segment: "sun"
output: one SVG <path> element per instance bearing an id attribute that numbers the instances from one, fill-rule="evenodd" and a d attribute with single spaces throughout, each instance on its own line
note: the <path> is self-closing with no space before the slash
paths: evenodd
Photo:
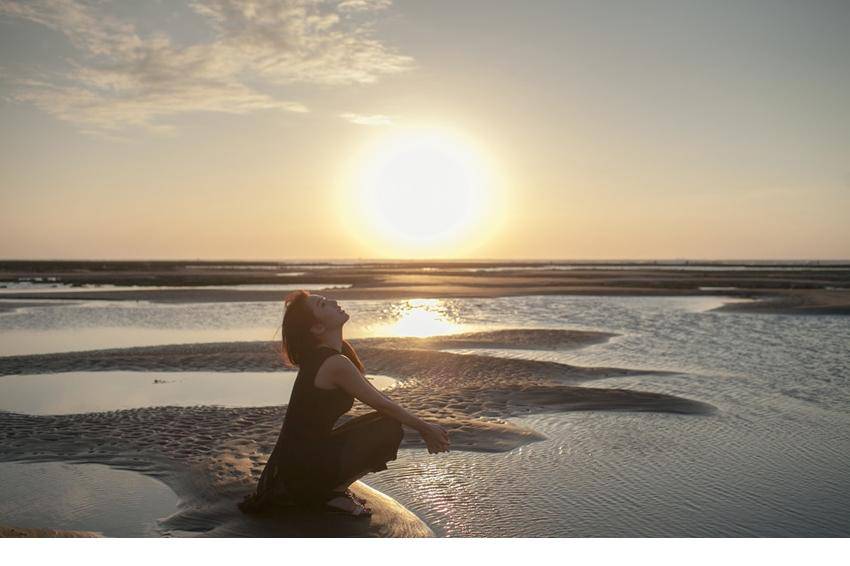
<path id="1" fill-rule="evenodd" d="M 439 131 L 411 131 L 385 137 L 370 147 L 359 164 L 355 192 L 360 212 L 360 236 L 381 256 L 428 257 L 454 257 L 470 251 L 495 227 L 499 200 L 491 166 L 470 142 L 455 134 Z"/>

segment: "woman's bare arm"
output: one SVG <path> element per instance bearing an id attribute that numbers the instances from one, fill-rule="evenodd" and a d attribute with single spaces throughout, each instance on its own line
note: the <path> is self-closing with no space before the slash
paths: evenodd
<path id="1" fill-rule="evenodd" d="M 426 422 L 386 396 L 378 390 L 363 376 L 349 359 L 344 356 L 340 355 L 329 358 L 320 369 L 321 381 L 342 389 L 354 397 L 381 413 L 400 422 L 416 430 L 423 438 L 428 446 L 430 452 L 436 452 L 447 451 L 449 446 L 448 434 L 442 427 Z"/>

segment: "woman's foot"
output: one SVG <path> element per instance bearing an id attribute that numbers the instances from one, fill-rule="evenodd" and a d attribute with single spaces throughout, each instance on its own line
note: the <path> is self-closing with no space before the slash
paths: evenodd
<path id="1" fill-rule="evenodd" d="M 357 496 L 351 489 L 339 490 L 336 489 L 331 492 L 333 496 L 345 496 L 350 498 L 354 500 L 360 504 L 365 506 L 367 502 L 367 499 Z"/>
<path id="2" fill-rule="evenodd" d="M 344 493 L 340 493 L 333 496 L 325 502 L 324 509 L 329 512 L 349 515 L 355 517 L 370 517 L 373 511 L 358 500 Z"/>

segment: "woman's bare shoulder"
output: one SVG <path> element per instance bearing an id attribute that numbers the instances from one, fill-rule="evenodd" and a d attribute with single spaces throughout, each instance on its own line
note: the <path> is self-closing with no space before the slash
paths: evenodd
<path id="1" fill-rule="evenodd" d="M 328 357 L 320 369 L 320 371 L 326 371 L 334 373 L 347 373 L 352 370 L 359 374 L 358 370 L 352 361 L 343 354 L 339 353 L 338 354 L 334 354 Z"/>
<path id="2" fill-rule="evenodd" d="M 333 354 L 327 358 L 317 372 L 314 382 L 318 387 L 330 389 L 334 388 L 338 385 L 340 380 L 355 378 L 361 375 L 352 361 L 342 354 Z"/>

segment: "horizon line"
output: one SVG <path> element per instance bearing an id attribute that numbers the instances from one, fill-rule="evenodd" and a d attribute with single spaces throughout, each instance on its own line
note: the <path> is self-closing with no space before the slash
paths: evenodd
<path id="1" fill-rule="evenodd" d="M 164 263 L 286 263 L 362 263 L 398 262 L 419 263 L 431 262 L 452 263 L 528 263 L 554 264 L 607 263 L 611 264 L 624 263 L 657 263 L 661 264 L 696 263 L 843 263 L 850 262 L 850 258 L 654 258 L 648 259 L 626 258 L 603 258 L 589 259 L 567 258 L 425 258 L 268 258 L 256 259 L 212 258 L 181 258 L 175 259 L 153 258 L 0 258 L 0 263 L 90 262 L 137 263 L 149 262 Z"/>

